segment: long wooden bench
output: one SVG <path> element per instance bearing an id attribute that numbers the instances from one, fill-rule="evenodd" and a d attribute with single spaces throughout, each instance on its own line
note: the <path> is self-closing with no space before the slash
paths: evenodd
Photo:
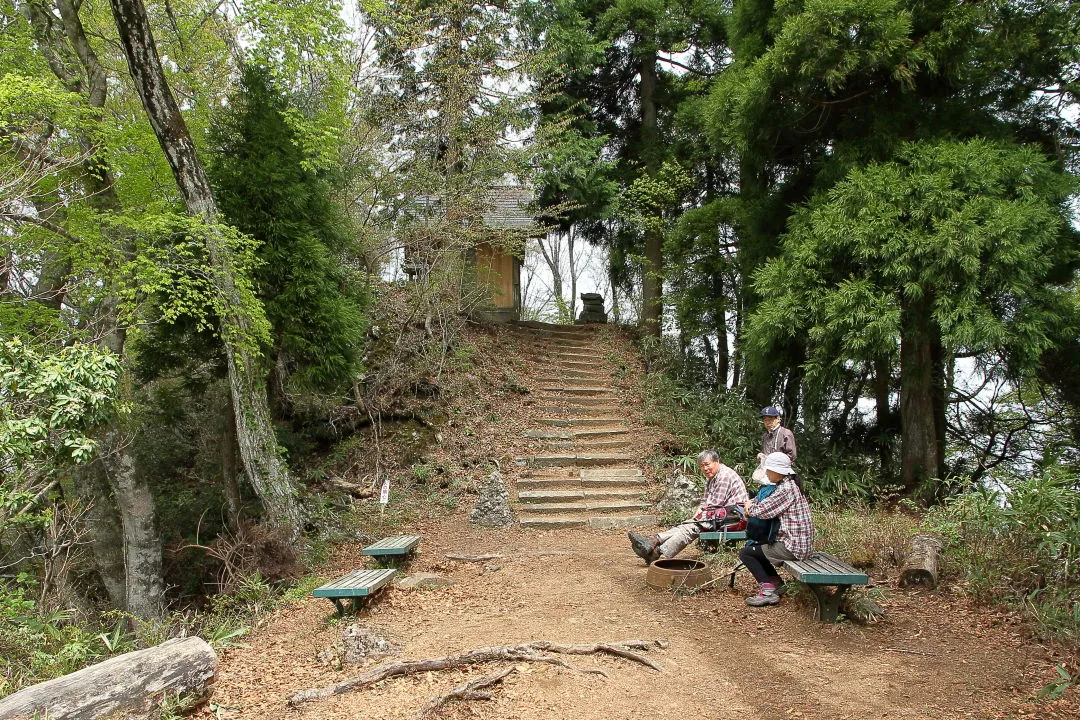
<path id="1" fill-rule="evenodd" d="M 810 559 L 785 561 L 784 566 L 798 580 L 808 586 L 817 601 L 817 619 L 828 622 L 836 622 L 844 595 L 852 585 L 868 585 L 869 579 L 868 575 L 827 553 L 817 552 Z M 835 588 L 830 593 L 826 588 Z"/>
<path id="2" fill-rule="evenodd" d="M 330 599 L 337 609 L 338 615 L 344 617 L 345 609 L 342 601 L 347 599 L 351 601 L 353 613 L 360 610 L 367 599 L 383 588 L 393 579 L 397 571 L 391 568 L 384 569 L 361 569 L 353 571 L 333 581 L 313 590 L 313 597 L 324 597 Z"/>
<path id="3" fill-rule="evenodd" d="M 373 557 L 381 564 L 394 565 L 403 560 L 414 551 L 421 540 L 420 536 L 410 535 L 399 535 L 385 538 L 362 549 L 362 555 Z"/>

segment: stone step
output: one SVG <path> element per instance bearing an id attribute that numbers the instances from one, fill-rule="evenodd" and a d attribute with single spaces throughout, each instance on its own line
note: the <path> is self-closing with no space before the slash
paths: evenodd
<path id="1" fill-rule="evenodd" d="M 621 468 L 588 468 L 580 470 L 580 477 L 585 478 L 616 477 L 643 477 L 644 473 L 640 468 L 634 467 L 625 467 Z"/>
<path id="2" fill-rule="evenodd" d="M 552 325 L 545 327 L 514 328 L 518 330 L 524 330 L 521 335 L 532 337 L 547 337 L 554 336 L 559 337 L 594 338 L 596 333 L 592 328 L 585 326 L 572 326 L 566 325 L 562 326 Z"/>
<path id="3" fill-rule="evenodd" d="M 606 357 L 602 354 L 598 352 L 572 351 L 565 351 L 550 349 L 535 359 L 556 362 L 566 361 L 583 362 L 588 363 L 593 366 L 606 362 Z"/>
<path id="4" fill-rule="evenodd" d="M 516 458 L 518 463 L 531 467 L 554 467 L 558 466 L 569 467 L 604 466 L 629 463 L 632 459 L 625 453 L 597 453 L 595 454 L 554 454 L 536 455 Z"/>
<path id="5" fill-rule="evenodd" d="M 561 397 L 545 396 L 538 399 L 541 404 L 537 406 L 539 410 L 546 412 L 562 412 L 570 410 L 585 412 L 585 410 L 594 411 L 610 412 L 621 408 L 621 401 L 615 397 L 605 396 L 569 396 Z"/>
<path id="6" fill-rule="evenodd" d="M 590 380 L 602 384 L 610 381 L 612 376 L 610 372 L 602 368 L 589 369 L 589 370 L 582 369 L 557 367 L 558 368 L 547 368 L 548 372 L 556 373 L 555 376 L 546 376 L 537 379 L 541 382 L 550 382 L 557 383 L 564 379 Z"/>
<path id="7" fill-rule="evenodd" d="M 556 441 L 552 440 L 540 441 L 542 448 L 547 451 L 614 451 L 633 448 L 634 444 L 630 438 L 620 440 L 588 440 Z"/>
<path id="8" fill-rule="evenodd" d="M 613 500 L 640 499 L 641 491 L 628 491 L 616 489 L 605 488 L 603 489 L 556 489 L 522 490 L 518 491 L 518 499 L 523 503 L 568 502 L 580 501 L 586 503 Z"/>
<path id="9" fill-rule="evenodd" d="M 585 515 L 610 514 L 624 512 L 643 512 L 647 507 L 647 503 L 639 500 L 613 500 L 605 502 L 585 503 L 535 503 L 529 504 L 527 511 L 529 515 L 537 514 L 542 515 L 554 514 L 571 515 Z"/>
<path id="10" fill-rule="evenodd" d="M 583 377 L 566 374 L 566 376 L 554 377 L 542 377 L 536 378 L 536 382 L 540 383 L 546 386 L 592 387 L 603 387 L 610 389 L 609 382 L 611 378 L 595 375 Z"/>
<path id="11" fill-rule="evenodd" d="M 596 362 L 577 360 L 549 360 L 548 364 L 562 370 L 574 370 L 588 372 L 604 372 L 609 374 L 611 373 L 603 368 Z"/>
<path id="12" fill-rule="evenodd" d="M 611 416 L 601 417 L 544 418 L 537 420 L 544 425 L 557 428 L 599 428 L 618 425 L 625 422 L 623 418 Z"/>
<path id="13" fill-rule="evenodd" d="M 527 490 L 604 488 L 614 491 L 622 491 L 634 493 L 646 492 L 648 485 L 643 477 L 579 478 L 581 477 L 539 477 L 535 478 L 521 478 L 516 481 L 518 491 Z"/>
<path id="14" fill-rule="evenodd" d="M 559 393 L 570 396 L 601 396 L 610 395 L 614 392 L 611 388 L 602 386 L 575 386 L 567 384 L 557 386 L 542 386 L 541 391 L 548 392 Z"/>
<path id="15" fill-rule="evenodd" d="M 629 429 L 625 426 L 620 427 L 607 425 L 590 428 L 560 429 L 550 428 L 532 429 L 525 432 L 524 437 L 543 440 L 613 439 L 629 434 Z"/>
<path id="16" fill-rule="evenodd" d="M 592 529 L 616 529 L 632 527 L 645 527 L 657 525 L 658 517 L 652 514 L 584 518 L 561 516 L 519 516 L 519 522 L 521 526 L 539 530 L 572 528 L 579 527 L 588 527 Z"/>

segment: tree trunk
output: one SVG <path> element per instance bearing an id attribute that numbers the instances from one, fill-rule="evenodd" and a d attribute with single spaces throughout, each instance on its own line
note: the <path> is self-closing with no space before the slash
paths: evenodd
<path id="1" fill-rule="evenodd" d="M 902 329 L 900 355 L 900 376 L 901 388 L 900 407 L 902 434 L 901 484 L 909 495 L 928 487 L 932 478 L 936 478 L 943 463 L 943 451 L 938 442 L 938 429 L 935 417 L 935 369 L 933 348 L 935 333 L 930 318 L 930 301 L 926 299 L 907 305 L 902 309 Z"/>
<path id="2" fill-rule="evenodd" d="M 23 689 L 0 700 L 0 720 L 18 720 L 31 717 L 47 717 L 53 720 L 96 720 L 100 718 L 159 718 L 161 714 L 159 707 L 162 699 L 180 696 L 189 699 L 208 698 L 216 671 L 217 657 L 208 643 L 197 637 L 170 640 L 155 647 L 123 654 L 62 677 Z"/>
<path id="3" fill-rule="evenodd" d="M 231 403 L 227 403 L 223 411 L 225 420 L 222 441 L 222 476 L 228 519 L 231 527 L 236 528 L 240 517 L 241 507 L 241 500 L 237 474 L 237 443 L 236 420 Z"/>
<path id="4" fill-rule="evenodd" d="M 156 50 L 148 17 L 141 0 L 110 0 L 119 35 L 128 60 L 129 69 L 145 110 L 179 187 L 188 213 L 207 222 L 206 239 L 226 356 L 234 412 L 237 418 L 237 439 L 245 474 L 261 500 L 269 523 L 291 527 L 294 537 L 300 533 L 301 515 L 290 477 L 280 457 L 266 397 L 266 370 L 255 347 L 257 328 L 266 321 L 257 300 L 240 286 L 233 252 L 215 229 L 217 210 L 208 182 L 185 123 L 169 87 Z"/>
<path id="5" fill-rule="evenodd" d="M 911 539 L 911 551 L 907 557 L 901 572 L 900 581 L 900 587 L 907 587 L 917 585 L 932 589 L 937 586 L 938 577 L 937 561 L 942 542 L 931 536 L 923 534 L 918 534 Z"/>
<path id="6" fill-rule="evenodd" d="M 729 371 L 729 356 L 727 330 L 727 299 L 725 295 L 725 284 L 722 272 L 717 269 L 712 272 L 712 287 L 714 308 L 713 315 L 713 325 L 715 329 L 717 338 L 716 351 L 716 367 L 717 387 L 722 389 L 727 387 L 727 383 Z"/>
<path id="7" fill-rule="evenodd" d="M 876 439 L 879 459 L 880 473 L 883 482 L 890 484 L 896 473 L 893 467 L 891 449 L 890 437 L 895 430 L 890 399 L 891 395 L 891 370 L 889 359 L 882 354 L 874 358 L 874 389 L 877 425 Z"/>
<path id="8" fill-rule="evenodd" d="M 139 476 L 133 457 L 125 450 L 128 440 L 117 428 L 113 428 L 106 435 L 102 450 L 102 462 L 106 469 L 122 521 L 124 567 L 126 571 L 124 603 L 122 607 L 128 612 L 141 618 L 159 617 L 164 609 L 164 584 L 162 578 L 162 558 L 161 541 L 157 528 L 155 503 L 148 484 Z"/>
<path id="9" fill-rule="evenodd" d="M 161 543 L 156 529 L 153 497 L 148 484 L 135 472 L 135 461 L 128 449 L 130 444 L 113 421 L 103 432 L 101 445 L 107 449 L 103 462 L 81 474 L 79 494 L 91 507 L 91 535 L 99 573 L 114 606 L 144 618 L 158 617 L 163 609 L 163 584 L 161 574 Z M 87 37 L 76 6 L 69 0 L 53 0 L 61 22 L 43 6 L 32 4 L 28 10 L 42 54 L 58 79 L 98 117 L 103 111 L 107 96 L 107 77 Z M 76 139 L 86 156 L 80 181 L 89 203 L 100 212 L 119 212 L 121 205 L 107 161 L 97 152 L 92 139 L 81 133 Z M 108 294 L 108 287 L 94 309 L 94 320 L 101 345 L 123 360 L 126 332 L 119 322 L 118 299 Z M 47 293 L 57 310 L 64 295 L 60 290 L 71 268 L 66 258 L 41 276 L 48 287 Z M 129 238 L 114 238 L 122 255 L 131 256 Z M 104 468 L 111 485 L 106 489 L 98 470 Z"/>
<path id="10" fill-rule="evenodd" d="M 662 303 L 663 237 L 661 232 L 651 230 L 646 232 L 644 240 L 644 261 L 642 269 L 642 307 L 641 326 L 646 334 L 658 337 L 662 334 Z M 641 119 L 642 154 L 646 161 L 646 172 L 651 176 L 658 175 L 660 168 L 659 158 L 661 154 L 657 124 L 655 95 L 657 82 L 656 69 L 657 60 L 655 50 L 642 56 L 639 68 L 640 77 L 639 92 Z"/>
<path id="11" fill-rule="evenodd" d="M 79 469 L 75 484 L 75 491 L 80 500 L 87 506 L 86 524 L 89 532 L 91 550 L 98 575 L 113 607 L 126 610 L 126 574 L 124 564 L 124 544 L 123 525 L 115 502 L 112 496 L 102 463 L 99 457 L 93 464 Z"/>

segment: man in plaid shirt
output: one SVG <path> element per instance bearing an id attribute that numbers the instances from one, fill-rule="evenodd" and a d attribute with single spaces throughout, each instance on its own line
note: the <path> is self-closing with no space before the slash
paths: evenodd
<path id="1" fill-rule="evenodd" d="M 744 510 L 748 517 L 764 519 L 780 518 L 780 526 L 775 541 L 767 543 L 754 543 L 746 545 L 740 552 L 740 558 L 759 583 L 759 593 L 746 599 L 747 604 L 754 606 L 777 605 L 784 590 L 784 584 L 773 565 L 789 560 L 806 560 L 813 554 L 814 529 L 809 505 L 796 479 L 788 455 L 782 452 L 774 452 L 765 457 L 763 466 L 770 480 L 777 485 L 777 489 L 759 503 L 748 501 Z"/>
<path id="2" fill-rule="evenodd" d="M 695 540 L 703 529 L 702 522 L 723 516 L 725 506 L 747 503 L 748 495 L 744 482 L 735 471 L 720 462 L 718 454 L 715 450 L 706 450 L 698 455 L 699 468 L 707 479 L 707 485 L 697 513 L 691 518 L 651 538 L 645 535 L 632 531 L 628 533 L 635 553 L 650 564 L 661 557 L 671 558 Z"/>

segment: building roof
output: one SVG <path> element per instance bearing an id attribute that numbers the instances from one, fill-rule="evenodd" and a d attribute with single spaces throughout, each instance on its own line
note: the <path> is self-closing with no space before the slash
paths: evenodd
<path id="1" fill-rule="evenodd" d="M 488 196 L 488 201 L 483 217 L 485 224 L 494 227 L 527 230 L 539 230 L 533 213 L 529 206 L 534 200 L 534 193 L 531 187 L 517 186 L 495 186 L 490 189 Z"/>
<path id="2" fill-rule="evenodd" d="M 498 229 L 525 231 L 529 236 L 543 235 L 546 231 L 537 221 L 530 206 L 536 199 L 532 187 L 524 186 L 495 185 L 488 190 L 482 219 L 486 226 Z M 437 196 L 419 196 L 416 201 L 419 206 L 428 209 L 438 208 L 439 202 Z"/>

